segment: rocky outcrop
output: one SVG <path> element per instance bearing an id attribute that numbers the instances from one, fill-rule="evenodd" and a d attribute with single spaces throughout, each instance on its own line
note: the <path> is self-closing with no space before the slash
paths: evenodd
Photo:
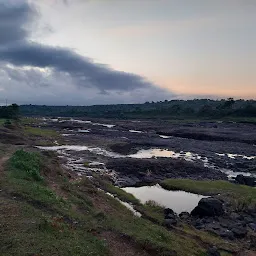
<path id="1" fill-rule="evenodd" d="M 255 186 L 256 184 L 256 178 L 254 177 L 250 177 L 246 176 L 239 174 L 241 175 L 237 175 L 235 179 L 235 181 L 239 183 L 240 184 L 250 186 Z"/>
<path id="2" fill-rule="evenodd" d="M 121 159 L 110 159 L 106 165 L 107 169 L 113 170 L 118 173 L 119 181 L 122 179 L 122 183 L 120 182 L 116 185 L 123 186 L 134 186 L 138 180 L 142 183 L 147 183 L 154 182 L 168 178 L 185 178 L 198 180 L 207 179 L 211 180 L 222 179 L 224 180 L 228 178 L 225 174 L 218 170 L 205 167 L 199 164 L 178 159 L 165 158 L 157 159 L 139 159 L 123 158 Z"/>
<path id="3" fill-rule="evenodd" d="M 164 209 L 164 224 L 167 228 L 171 228 L 171 227 L 176 225 L 178 221 L 178 217 L 177 216 L 172 209 L 168 208 Z"/>
<path id="4" fill-rule="evenodd" d="M 191 212 L 191 215 L 196 216 L 202 217 L 209 216 L 219 216 L 223 214 L 224 213 L 223 204 L 221 201 L 215 198 L 204 198 L 199 201 L 198 206 L 194 207 L 196 208 Z"/>

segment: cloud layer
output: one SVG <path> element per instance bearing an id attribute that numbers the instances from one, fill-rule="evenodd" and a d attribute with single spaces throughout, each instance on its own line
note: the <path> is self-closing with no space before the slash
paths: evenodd
<path id="1" fill-rule="evenodd" d="M 95 63 L 90 59 L 80 55 L 68 48 L 48 46 L 37 43 L 30 40 L 30 36 L 31 32 L 30 28 L 38 14 L 37 9 L 26 1 L 13 2 L 0 0 L 0 82 L 2 79 L 1 94 L 5 92 L 6 97 L 14 97 L 24 101 L 24 96 L 20 94 L 20 97 L 11 91 L 15 88 L 28 86 L 35 88 L 42 87 L 40 90 L 43 95 L 54 95 L 52 103 L 46 97 L 45 100 L 49 104 L 58 104 L 65 103 L 68 97 L 69 104 L 81 104 L 81 100 L 76 101 L 77 98 L 81 99 L 81 95 L 74 95 L 75 93 L 84 94 L 82 98 L 90 99 L 94 98 L 98 100 L 103 97 L 105 101 L 107 97 L 115 103 L 115 96 L 119 103 L 122 96 L 124 102 L 131 100 L 141 102 L 145 95 L 152 97 L 164 97 L 166 93 L 144 78 L 135 74 L 118 71 L 112 69 L 105 65 Z M 58 98 L 59 90 L 65 92 L 68 87 L 69 89 L 67 93 Z M 70 101 L 70 94 L 74 97 L 75 101 Z M 42 97 L 40 103 L 45 101 Z M 137 99 L 132 98 L 137 96 Z M 62 87 L 59 86 L 60 82 Z"/>

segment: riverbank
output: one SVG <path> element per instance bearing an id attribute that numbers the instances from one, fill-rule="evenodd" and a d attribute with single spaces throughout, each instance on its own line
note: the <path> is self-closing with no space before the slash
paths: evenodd
<path id="1" fill-rule="evenodd" d="M 141 172 L 141 176 L 149 177 L 149 183 L 155 175 L 160 175 L 156 170 L 165 165 L 177 170 L 180 165 L 180 176 L 189 178 L 195 175 L 194 180 L 215 179 L 213 174 L 211 179 L 208 173 L 214 173 L 227 180 L 227 175 L 219 170 L 205 166 L 205 161 L 181 153 L 177 159 L 173 157 L 154 159 L 141 159 L 129 157 L 124 152 L 120 153 L 111 150 L 111 146 L 124 140 L 138 141 L 141 136 L 140 132 L 131 132 L 131 127 L 121 133 L 121 125 L 97 121 L 95 125 L 85 120 L 73 121 L 72 126 L 79 126 L 70 130 L 70 121 L 36 120 L 32 119 L 13 129 L 1 128 L 3 133 L 8 134 L 12 140 L 7 140 L 5 136 L 0 137 L 1 167 L 1 199 L 4 203 L 1 214 L 1 224 L 5 227 L 1 231 L 1 255 L 23 255 L 27 253 L 42 255 L 51 255 L 57 248 L 62 247 L 55 255 L 83 255 L 85 251 L 95 255 L 120 255 L 120 248 L 126 248 L 122 255 L 174 255 L 187 256 L 196 255 L 200 256 L 207 255 L 208 249 L 215 246 L 222 255 L 233 255 L 246 250 L 250 250 L 250 244 L 239 238 L 231 240 L 216 235 L 203 229 L 199 230 L 193 223 L 179 219 L 175 225 L 166 226 L 164 209 L 153 202 L 141 202 L 136 198 L 123 190 L 114 186 L 121 180 L 122 172 L 109 166 L 111 162 L 128 161 L 139 161 L 138 169 L 134 172 Z M 141 170 L 145 160 L 157 164 L 155 170 Z M 124 167 L 123 178 L 134 174 Z M 143 148 L 136 143 L 135 151 L 128 154 L 133 155 Z M 25 163 L 19 159 L 19 154 L 24 154 L 28 158 Z M 133 209 L 141 215 L 135 215 L 124 202 L 131 204 Z M 14 143 L 13 135 L 19 139 L 19 144 Z M 163 181 L 167 176 L 163 173 L 159 180 Z M 253 159 L 244 159 L 252 165 Z M 129 166 L 133 166 L 135 162 L 130 162 Z M 79 130 L 90 130 L 84 133 Z M 182 173 L 182 167 L 187 170 Z M 176 147 L 172 151 L 178 151 Z M 76 242 L 72 243 L 75 238 Z"/>

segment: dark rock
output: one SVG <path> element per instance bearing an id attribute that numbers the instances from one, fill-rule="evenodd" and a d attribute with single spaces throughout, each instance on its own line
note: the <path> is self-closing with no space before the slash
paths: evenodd
<path id="1" fill-rule="evenodd" d="M 256 180 L 254 177 L 250 177 L 246 176 L 239 174 L 241 175 L 237 175 L 235 179 L 239 184 L 251 186 L 255 186 Z"/>
<path id="2" fill-rule="evenodd" d="M 166 216 L 165 214 L 165 219 L 176 219 L 176 215 L 174 214 L 167 214 Z"/>
<path id="3" fill-rule="evenodd" d="M 167 256 L 177 256 L 177 252 L 173 250 L 172 251 L 164 252 L 164 255 Z"/>
<path id="4" fill-rule="evenodd" d="M 249 223 L 253 223 L 254 219 L 253 218 L 249 216 L 245 216 L 244 219 L 244 221 L 247 225 Z"/>
<path id="5" fill-rule="evenodd" d="M 172 226 L 177 224 L 177 220 L 175 219 L 166 219 L 165 218 L 164 223 L 165 226 L 170 228 Z"/>
<path id="6" fill-rule="evenodd" d="M 252 230 L 256 232 L 256 224 L 254 223 L 249 223 L 248 225 Z"/>
<path id="7" fill-rule="evenodd" d="M 235 220 L 239 219 L 240 217 L 240 215 L 234 212 L 233 211 L 230 215 L 230 219 Z"/>
<path id="8" fill-rule="evenodd" d="M 244 238 L 246 236 L 247 232 L 246 228 L 241 226 L 238 226 L 237 224 L 237 226 L 231 229 L 231 231 L 235 234 L 233 235 L 237 238 Z"/>
<path id="9" fill-rule="evenodd" d="M 217 234 L 220 236 L 224 238 L 231 239 L 229 240 L 234 240 L 235 237 L 233 232 L 227 229 L 221 229 L 219 233 Z"/>
<path id="10" fill-rule="evenodd" d="M 181 212 L 179 215 L 180 219 L 185 220 L 187 220 L 190 216 L 191 215 L 187 212 Z"/>
<path id="11" fill-rule="evenodd" d="M 213 248 L 208 249 L 207 254 L 207 256 L 221 256 L 216 247 L 211 247 Z"/>
<path id="12" fill-rule="evenodd" d="M 166 216 L 170 214 L 174 215 L 175 214 L 173 210 L 169 208 L 165 208 L 164 211 L 164 215 Z"/>
<path id="13" fill-rule="evenodd" d="M 197 216 L 201 217 L 208 216 L 219 216 L 223 214 L 224 213 L 223 206 L 222 202 L 220 200 L 213 198 L 204 198 L 200 200 L 198 204 L 191 213 L 192 216 Z"/>

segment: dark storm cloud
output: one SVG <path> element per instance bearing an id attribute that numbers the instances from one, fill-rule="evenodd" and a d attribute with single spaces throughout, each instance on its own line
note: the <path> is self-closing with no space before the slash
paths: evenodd
<path id="1" fill-rule="evenodd" d="M 17 42 L 17 41 L 26 39 L 29 34 L 27 29 L 26 31 L 26 27 L 31 19 L 36 15 L 36 11 L 33 7 L 28 5 L 29 4 L 25 2 L 13 5 L 9 3 L 11 2 L 5 1 L 6 2 L 0 1 L 0 45 L 3 44 L 12 43 Z"/>
<path id="2" fill-rule="evenodd" d="M 139 76 L 132 74 L 113 70 L 103 65 L 93 63 L 90 59 L 83 57 L 68 49 L 48 46 L 26 42 L 24 43 L 5 48 L 0 51 L 0 60 L 19 66 L 29 66 L 43 68 L 51 68 L 55 71 L 67 72 L 69 74 L 75 79 L 80 86 L 94 86 L 101 90 L 131 90 L 152 85 Z"/>
<path id="3" fill-rule="evenodd" d="M 9 80 L 25 83 L 29 86 L 34 86 L 34 88 L 43 87 L 47 85 L 55 86 L 54 81 L 56 82 L 56 77 L 62 78 L 64 87 L 66 81 L 70 81 L 78 86 L 78 88 L 84 87 L 93 89 L 98 91 L 99 95 L 107 95 L 110 93 L 122 92 L 127 93 L 139 90 L 145 90 L 160 91 L 154 85 L 142 77 L 135 74 L 114 70 L 102 64 L 95 63 L 89 58 L 82 56 L 67 48 L 49 46 L 30 41 L 30 34 L 27 29 L 37 15 L 36 9 L 26 1 L 16 1 L 11 4 L 11 1 L 0 0 L 0 68 L 9 78 Z M 51 74 L 52 80 L 47 78 L 48 70 Z M 44 68 L 46 72 L 41 70 L 36 68 Z"/>

